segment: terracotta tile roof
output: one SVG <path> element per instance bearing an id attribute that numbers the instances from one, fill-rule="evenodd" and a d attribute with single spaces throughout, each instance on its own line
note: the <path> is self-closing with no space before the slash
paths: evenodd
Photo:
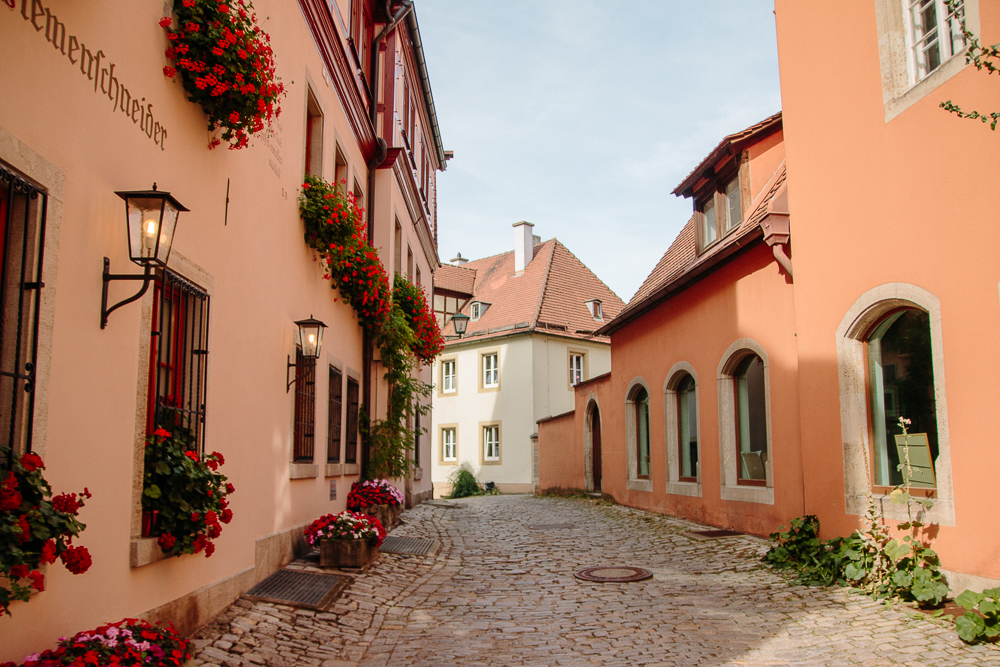
<path id="1" fill-rule="evenodd" d="M 651 305 L 658 295 L 667 293 L 671 284 L 677 283 L 736 244 L 742 244 L 752 235 L 759 233 L 759 222 L 767 214 L 768 204 L 785 188 L 786 168 L 783 161 L 751 205 L 751 212 L 736 230 L 729 233 L 702 255 L 697 255 L 695 217 L 691 217 L 642 285 L 616 319 L 604 327 L 603 333 L 608 333 L 619 328 L 639 310 Z"/>
<path id="2" fill-rule="evenodd" d="M 592 299 L 601 300 L 604 322 L 611 321 L 624 307 L 624 302 L 563 245 L 555 238 L 534 246 L 533 258 L 520 276 L 514 276 L 514 251 L 469 262 L 461 269 L 474 272 L 475 280 L 472 300 L 490 304 L 479 320 L 468 322 L 465 338 L 490 338 L 530 330 L 581 339 L 595 339 L 593 333 L 603 322 L 594 320 L 585 302 Z M 442 332 L 447 336 L 455 335 L 450 322 Z M 462 312 L 469 316 L 470 307 L 467 303 Z M 599 337 L 600 341 L 607 342 L 607 337 Z M 458 339 L 448 340 L 454 344 Z"/>
<path id="3" fill-rule="evenodd" d="M 470 268 L 449 264 L 442 264 L 434 273 L 434 288 L 470 295 L 473 294 L 476 272 L 475 268 Z"/>
<path id="4" fill-rule="evenodd" d="M 766 135 L 774 132 L 782 128 L 782 111 L 775 114 L 739 132 L 727 136 L 698 164 L 671 193 L 680 196 L 690 196 L 690 191 L 701 177 L 704 172 L 715 165 L 734 145 L 751 139 L 755 141 L 759 139 L 758 135 Z"/>

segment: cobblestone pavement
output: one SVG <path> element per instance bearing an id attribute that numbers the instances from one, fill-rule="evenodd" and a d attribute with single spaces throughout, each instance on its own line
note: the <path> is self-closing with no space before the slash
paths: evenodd
<path id="1" fill-rule="evenodd" d="M 350 587 L 326 613 L 240 600 L 196 636 L 197 653 L 190 665 L 243 665 L 344 667 L 423 666 L 692 665 L 968 665 L 1000 667 L 1000 648 L 963 645 L 952 626 L 901 607 L 889 607 L 843 589 L 792 587 L 758 563 L 765 542 L 746 536 L 698 541 L 687 534 L 696 524 L 590 500 L 497 496 L 462 500 L 459 509 L 422 506 L 406 512 L 396 534 L 439 539 L 443 547 L 434 558 L 383 554 L 369 572 L 356 576 Z M 639 566 L 654 572 L 653 579 L 632 583 L 593 583 L 576 580 L 572 573 L 585 567 L 610 564 Z M 529 524 L 565 524 L 573 528 L 530 530 Z"/>

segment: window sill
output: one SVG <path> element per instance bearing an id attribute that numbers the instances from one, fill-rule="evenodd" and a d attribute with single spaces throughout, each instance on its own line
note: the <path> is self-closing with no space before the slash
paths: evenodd
<path id="1" fill-rule="evenodd" d="M 700 482 L 694 481 L 676 481 L 667 483 L 666 490 L 667 494 L 693 497 L 702 497 L 702 486 Z"/>
<path id="2" fill-rule="evenodd" d="M 627 481 L 627 488 L 630 490 L 649 492 L 653 492 L 652 482 L 648 479 L 631 479 Z"/>
<path id="3" fill-rule="evenodd" d="M 939 497 L 931 499 L 932 504 L 931 508 L 926 510 L 914 501 L 911 510 L 914 516 L 921 515 L 920 521 L 924 523 L 934 523 L 944 526 L 956 526 L 954 504 L 952 500 Z M 873 493 L 873 498 L 886 519 L 900 521 L 908 521 L 907 505 L 893 502 L 888 494 Z M 867 510 L 867 498 L 863 495 L 847 496 L 847 513 L 863 517 Z"/>
<path id="4" fill-rule="evenodd" d="M 344 463 L 343 466 L 343 475 L 347 476 L 356 475 L 360 474 L 360 465 L 356 463 Z"/>
<path id="5" fill-rule="evenodd" d="M 325 477 L 335 477 L 343 475 L 343 464 L 337 463 L 327 463 L 325 466 Z"/>
<path id="6" fill-rule="evenodd" d="M 728 501 L 747 502 L 774 505 L 774 487 L 743 485 L 723 485 L 720 490 L 722 500 Z"/>
<path id="7" fill-rule="evenodd" d="M 130 568 L 138 568 L 169 558 L 159 547 L 156 538 L 150 537 L 131 539 L 130 550 Z"/>
<path id="8" fill-rule="evenodd" d="M 904 93 L 890 100 L 884 104 L 884 120 L 886 124 L 907 109 L 925 97 L 931 92 L 964 69 L 966 65 L 964 50 L 960 53 L 952 56 L 926 77 L 912 86 Z"/>
<path id="9" fill-rule="evenodd" d="M 319 466 L 315 464 L 297 463 L 290 463 L 289 475 L 291 480 L 299 479 L 316 478 L 319 474 Z"/>

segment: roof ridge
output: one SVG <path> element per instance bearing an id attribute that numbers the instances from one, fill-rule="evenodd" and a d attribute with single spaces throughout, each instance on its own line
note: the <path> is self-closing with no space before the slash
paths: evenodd
<path id="1" fill-rule="evenodd" d="M 512 254 L 516 251 L 512 249 L 512 250 L 505 251 L 500 253 L 471 260 L 467 263 L 472 263 L 479 262 L 510 254 Z M 533 244 L 533 248 L 536 246 L 543 246 L 557 239 L 553 238 L 540 242 L 536 244 Z M 475 269 L 466 269 L 469 270 L 477 270 Z"/>
<path id="2" fill-rule="evenodd" d="M 538 323 L 542 307 L 548 287 L 552 267 L 552 263 L 555 253 L 555 247 L 561 245 L 555 237 L 550 241 L 554 241 L 552 252 L 550 253 L 543 278 L 540 293 L 536 305 L 534 314 L 530 323 L 531 329 L 535 329 Z"/>
<path id="3" fill-rule="evenodd" d="M 445 267 L 445 266 L 456 269 L 462 269 L 462 270 L 474 272 L 478 270 L 474 268 L 469 268 L 459 265 L 448 263 L 441 263 L 439 267 Z"/>

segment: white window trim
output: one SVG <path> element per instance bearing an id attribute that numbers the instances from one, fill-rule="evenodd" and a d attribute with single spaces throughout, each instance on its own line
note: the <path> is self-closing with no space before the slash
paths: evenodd
<path id="1" fill-rule="evenodd" d="M 665 439 L 667 468 L 666 483 L 667 494 L 695 497 L 703 497 L 701 469 L 703 440 L 702 435 L 700 402 L 700 385 L 697 373 L 691 363 L 680 361 L 671 366 L 664 383 Z M 679 428 L 678 417 L 678 401 L 676 389 L 679 376 L 683 374 L 690 375 L 695 382 L 696 426 L 698 437 L 698 461 L 697 468 L 698 474 L 696 482 L 680 481 L 680 459 L 678 435 Z"/>
<path id="2" fill-rule="evenodd" d="M 446 462 L 457 462 L 457 427 L 446 427 L 441 429 L 442 437 L 442 460 Z M 449 432 L 452 436 L 451 443 L 446 436 Z M 448 455 L 449 445 L 452 451 L 450 456 Z"/>
<path id="3" fill-rule="evenodd" d="M 871 489 L 871 481 L 865 467 L 865 459 L 869 451 L 868 398 L 865 376 L 866 361 L 865 338 L 872 325 L 888 311 L 901 307 L 917 307 L 927 312 L 929 317 L 938 435 L 938 455 L 934 462 L 937 481 L 936 497 L 931 499 L 933 506 L 920 518 L 923 522 L 955 526 L 954 492 L 950 454 L 950 441 L 944 369 L 942 327 L 940 300 L 932 293 L 917 286 L 905 283 L 888 283 L 872 289 L 861 296 L 846 313 L 837 330 L 837 348 L 846 510 L 850 514 L 863 515 L 867 509 L 866 493 Z M 907 520 L 907 510 L 904 505 L 890 502 L 886 494 L 874 494 L 887 519 Z"/>
<path id="4" fill-rule="evenodd" d="M 480 464 L 489 466 L 502 465 L 503 446 L 502 445 L 502 422 L 498 421 L 490 421 L 486 422 L 479 422 L 479 452 Z M 496 429 L 496 457 L 487 457 L 487 441 L 486 434 L 488 429 Z"/>
<path id="5" fill-rule="evenodd" d="M 457 385 L 456 381 L 457 377 L 457 359 L 450 359 L 442 361 L 442 393 L 455 393 L 457 390 Z M 451 379 L 451 388 L 448 387 L 448 380 Z M 451 374 L 448 373 L 449 364 L 451 367 Z"/>
<path id="6" fill-rule="evenodd" d="M 773 449 L 772 434 L 770 374 L 767 352 L 758 342 L 750 338 L 741 338 L 732 343 L 722 357 L 717 370 L 719 421 L 719 440 L 721 471 L 721 500 L 774 504 L 774 483 L 773 464 L 776 454 Z M 755 353 L 763 361 L 765 393 L 765 411 L 768 459 L 766 463 L 766 486 L 739 485 L 736 455 L 736 430 L 735 371 L 749 353 Z"/>
<path id="7" fill-rule="evenodd" d="M 585 380 L 585 367 L 586 353 L 582 352 L 571 351 L 569 354 L 569 383 L 571 387 L 574 387 Z M 579 360 L 578 367 L 574 368 L 574 361 Z M 574 382 L 575 377 L 578 372 L 579 379 Z"/>
<path id="8" fill-rule="evenodd" d="M 482 382 L 484 388 L 495 388 L 499 387 L 499 352 L 490 352 L 482 355 Z M 487 360 L 492 358 L 494 361 L 491 368 L 488 367 Z M 491 370 L 494 382 L 487 382 Z"/>
<path id="9" fill-rule="evenodd" d="M 631 397 L 637 386 L 642 386 L 650 397 L 650 403 L 652 408 L 652 402 L 648 384 L 645 379 L 640 376 L 633 379 L 628 386 L 625 395 L 626 435 L 626 453 L 628 473 L 627 486 L 629 490 L 653 492 L 652 474 L 645 479 L 639 479 L 638 474 L 637 431 L 635 403 Z M 652 437 L 650 437 L 650 452 L 652 452 Z M 602 455 L 602 468 L 604 458 Z M 650 472 L 652 473 L 652 466 L 650 466 Z M 650 422 L 652 425 L 652 414 Z"/>

